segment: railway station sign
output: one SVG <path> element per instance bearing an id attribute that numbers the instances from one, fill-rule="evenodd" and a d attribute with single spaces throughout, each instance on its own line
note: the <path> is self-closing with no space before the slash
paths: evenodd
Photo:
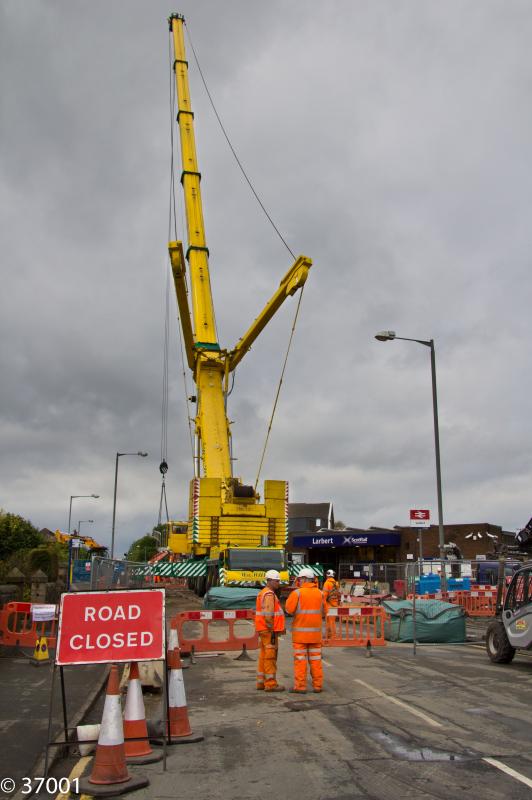
<path id="1" fill-rule="evenodd" d="M 430 510 L 426 509 L 410 509 L 410 526 L 413 527 L 423 528 L 430 527 Z"/>
<path id="2" fill-rule="evenodd" d="M 121 591 L 64 593 L 61 598 L 56 656 L 56 665 L 65 665 L 158 660 L 165 659 L 165 593 L 163 589 Z"/>
<path id="3" fill-rule="evenodd" d="M 395 532 L 386 532 L 380 533 L 352 531 L 346 530 L 339 534 L 335 531 L 321 531 L 313 535 L 298 536 L 294 535 L 293 540 L 293 547 L 350 547 L 363 546 L 394 545 L 398 546 L 400 543 L 400 534 Z"/>

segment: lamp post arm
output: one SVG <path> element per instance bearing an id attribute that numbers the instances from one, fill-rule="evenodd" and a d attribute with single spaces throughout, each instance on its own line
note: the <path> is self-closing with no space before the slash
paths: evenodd
<path id="1" fill-rule="evenodd" d="M 403 337 L 395 336 L 394 339 L 395 340 L 412 341 L 423 345 L 429 347 L 432 351 L 434 348 L 434 344 L 433 340 L 419 340 L 419 339 Z"/>

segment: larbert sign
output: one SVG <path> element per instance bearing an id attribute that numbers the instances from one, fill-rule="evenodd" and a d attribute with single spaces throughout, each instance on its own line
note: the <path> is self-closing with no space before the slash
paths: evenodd
<path id="1" fill-rule="evenodd" d="M 163 589 L 102 592 L 82 592 L 62 595 L 61 600 L 56 657 L 56 664 L 62 665 L 157 660 L 165 659 L 165 631 L 164 618 L 165 594 Z"/>

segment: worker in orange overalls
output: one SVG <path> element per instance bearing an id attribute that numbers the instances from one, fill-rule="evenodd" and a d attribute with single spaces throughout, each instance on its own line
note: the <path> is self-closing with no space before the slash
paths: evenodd
<path id="1" fill-rule="evenodd" d="M 332 570 L 328 570 L 326 574 L 326 579 L 322 590 L 325 603 L 325 615 L 330 607 L 334 608 L 338 607 L 340 599 L 340 589 L 338 581 L 335 578 L 335 572 Z M 327 631 L 327 638 L 332 638 L 335 634 L 335 617 L 327 617 L 327 623 L 326 627 Z"/>
<path id="2" fill-rule="evenodd" d="M 270 570 L 265 573 L 266 585 L 259 593 L 256 600 L 256 606 L 255 627 L 259 634 L 259 653 L 257 669 L 257 678 L 256 689 L 268 692 L 279 692 L 284 691 L 285 687 L 277 683 L 276 674 L 277 668 L 278 636 L 285 633 L 285 616 L 276 593 L 280 584 L 280 573 L 275 570 Z"/>
<path id="3" fill-rule="evenodd" d="M 321 656 L 322 632 L 322 620 L 324 609 L 324 600 L 311 569 L 305 568 L 299 574 L 301 585 L 290 594 L 285 605 L 285 609 L 288 614 L 293 615 L 292 636 L 294 663 L 294 688 L 289 690 L 294 693 L 307 693 L 307 660 L 309 664 L 311 678 L 314 692 L 321 692 L 323 688 L 323 674 Z"/>

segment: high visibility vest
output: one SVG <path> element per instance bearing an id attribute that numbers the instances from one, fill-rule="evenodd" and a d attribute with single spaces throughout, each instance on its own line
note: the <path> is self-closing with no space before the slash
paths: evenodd
<path id="1" fill-rule="evenodd" d="M 323 593 L 325 601 L 329 605 L 334 607 L 338 606 L 339 602 L 339 584 L 333 577 L 329 577 L 325 582 L 323 588 Z"/>
<path id="2" fill-rule="evenodd" d="M 266 586 L 261 590 L 257 596 L 256 601 L 255 629 L 260 632 L 270 630 L 277 632 L 284 632 L 285 628 L 285 619 L 283 610 L 279 601 L 272 589 Z M 273 612 L 264 610 L 264 600 L 267 595 L 273 596 L 274 600 L 274 608 Z"/>
<path id="3" fill-rule="evenodd" d="M 294 615 L 292 627 L 292 641 L 296 643 L 322 643 L 322 618 L 324 606 L 324 601 L 322 593 L 315 584 L 304 584 L 289 595 L 285 606 L 287 613 Z"/>

